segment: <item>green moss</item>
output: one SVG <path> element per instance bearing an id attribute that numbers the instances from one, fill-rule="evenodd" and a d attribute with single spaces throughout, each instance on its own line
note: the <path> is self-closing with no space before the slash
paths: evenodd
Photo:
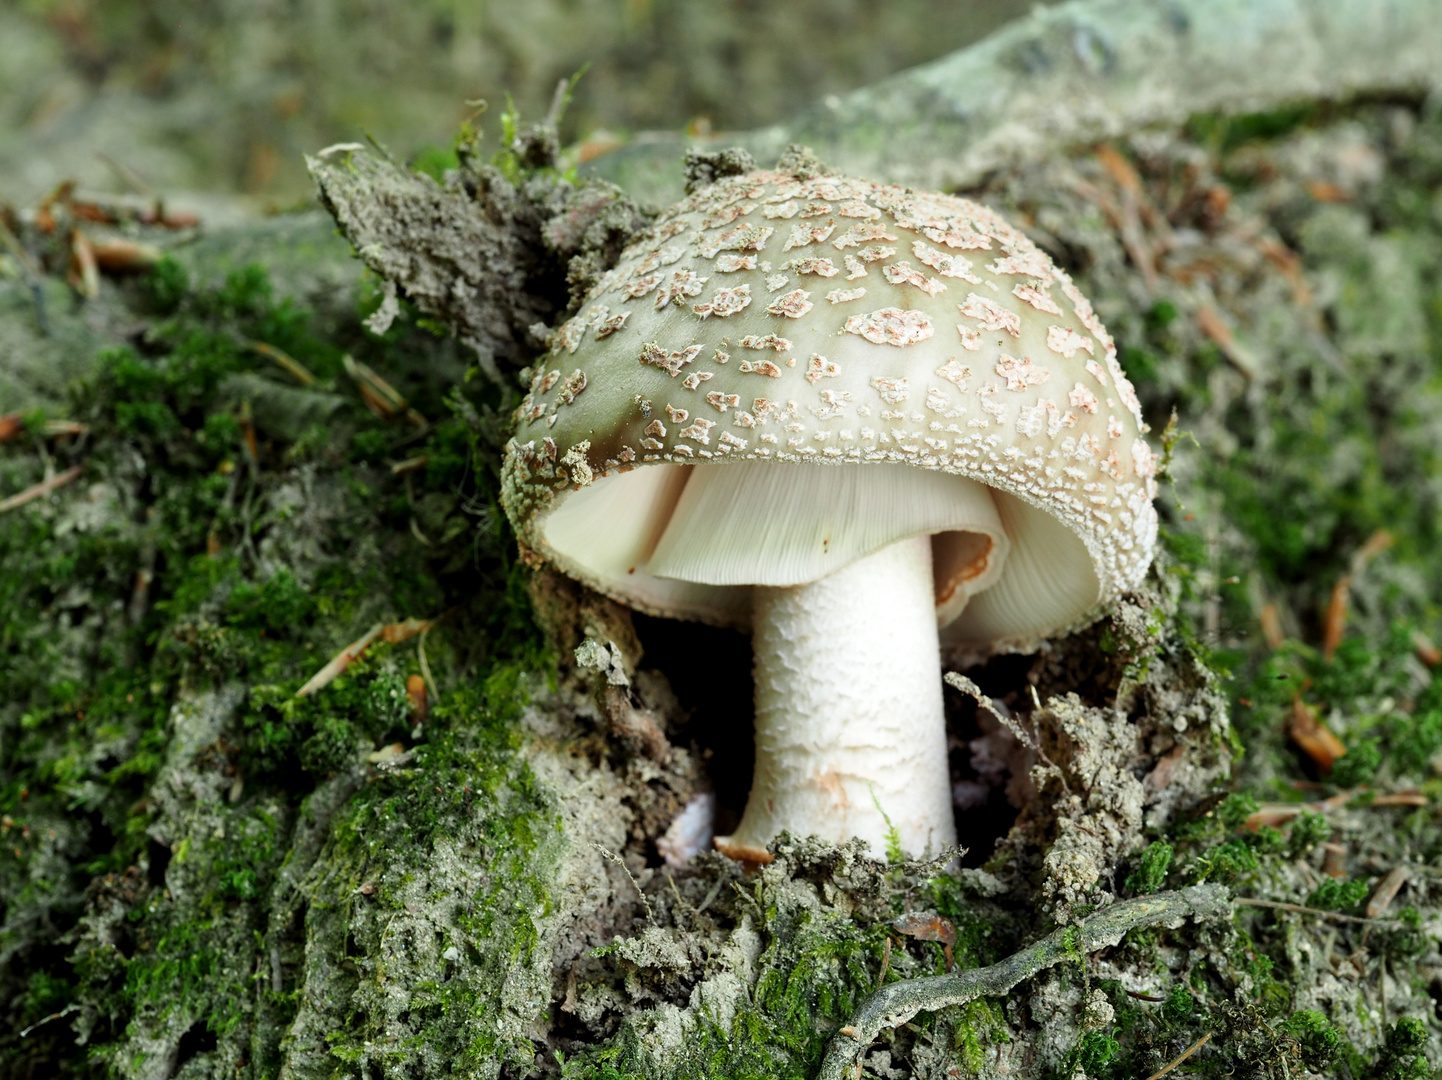
<path id="1" fill-rule="evenodd" d="M 1303 102 L 1262 111 L 1232 115 L 1216 114 L 1197 114 L 1188 121 L 1188 133 L 1191 138 L 1219 154 L 1253 141 L 1276 139 L 1293 131 L 1302 125 L 1326 115 L 1324 105 Z"/>
<path id="2" fill-rule="evenodd" d="M 1285 1027 L 1297 1041 L 1303 1062 L 1307 1068 L 1315 1072 L 1324 1072 L 1335 1061 L 1339 1054 L 1344 1040 L 1339 1032 L 1322 1013 L 1315 1010 L 1301 1010 L 1290 1016 Z"/>
<path id="3" fill-rule="evenodd" d="M 415 643 L 376 646 L 321 693 L 299 700 L 294 690 L 343 646 L 375 623 L 450 613 L 447 629 L 430 635 L 431 657 L 454 687 L 431 714 L 436 743 L 416 751 L 435 775 L 459 774 L 462 805 L 488 784 L 538 799 L 523 770 L 502 764 L 523 681 L 505 665 L 545 668 L 517 570 L 500 557 L 506 540 L 489 470 L 474 468 L 477 434 L 440 403 L 452 387 L 396 376 L 436 422 L 405 452 L 429 456 L 427 468 L 405 480 L 390 477 L 387 459 L 401 438 L 368 412 L 343 377 L 340 346 L 317 335 L 308 312 L 274 293 L 263 271 L 237 270 L 212 289 L 195 288 L 179 264 L 166 260 L 139 287 L 141 308 L 153 319 L 137 342 L 105 351 L 91 381 L 75 387 L 72 414 L 91 425 L 84 461 L 88 483 L 103 483 L 98 517 L 77 487 L 0 520 L 0 680 L 8 688 L 0 715 L 0 945 L 19 959 L 0 975 L 0 988 L 25 987 L 14 1030 L 60 1010 L 76 1014 L 90 1045 L 71 1044 L 65 1024 L 51 1023 L 39 1035 L 55 1069 L 129 1071 L 137 1062 L 134 1037 L 197 1025 L 215 1039 L 253 1041 L 259 1061 L 275 1061 L 280 1037 L 297 1010 L 292 962 L 278 990 L 258 978 L 294 946 L 265 928 L 279 870 L 292 855 L 296 805 L 378 744 L 410 739 L 413 720 L 404 680 L 419 671 Z M 285 438 L 231 391 L 241 377 L 281 402 L 300 392 L 250 341 L 279 347 L 312 372 L 339 404 L 304 449 Z M 516 853 L 511 876 L 533 884 L 523 909 L 544 907 L 529 836 L 553 829 L 553 813 L 501 814 Z M 457 814 L 420 783 L 408 793 L 376 784 L 409 835 L 442 827 Z M 200 710 L 200 729 L 232 679 L 250 685 L 234 714 L 218 713 L 219 737 L 176 758 L 177 706 Z M 7 911 L 35 912 L 80 942 L 74 949 L 37 949 Z M 482 696 L 496 703 L 492 750 L 443 733 L 481 707 Z M 183 785 L 214 785 L 221 799 L 161 806 L 148 792 L 167 770 Z M 385 372 L 391 352 L 434 350 L 401 332 L 388 341 L 347 343 L 368 363 Z M 6 485 L 37 479 L 40 461 L 29 449 L 0 456 Z M 355 436 L 367 436 L 383 453 L 345 466 L 344 452 Z M 336 481 L 298 483 L 306 460 L 325 462 Z M 307 546 L 276 559 L 259 551 L 295 535 Z M 362 798 L 350 826 L 388 812 Z M 419 506 L 432 544 L 425 548 L 411 534 Z M 447 1015 L 470 1016 L 468 997 L 436 1006 Z M 0 1072 L 7 1071 L 13 1046 L 0 1031 Z M 472 536 L 478 510 L 487 524 L 480 540 Z"/>
<path id="4" fill-rule="evenodd" d="M 1125 891 L 1131 895 L 1146 895 L 1160 890 L 1164 885 L 1174 852 L 1172 846 L 1164 841 L 1154 841 L 1144 851 L 1135 870 L 1128 877 L 1125 884 Z"/>
<path id="5" fill-rule="evenodd" d="M 1355 912 L 1367 897 L 1370 890 L 1368 882 L 1360 880 L 1343 881 L 1333 878 L 1327 878 L 1310 895 L 1307 902 L 1309 906 L 1321 909 Z"/>
<path id="6" fill-rule="evenodd" d="M 1091 1077 L 1106 1078 L 1113 1074 L 1112 1066 L 1121 1053 L 1122 1047 L 1111 1032 L 1098 1030 L 1084 1032 L 1057 1076 L 1070 1077 L 1078 1068 Z"/>
<path id="7" fill-rule="evenodd" d="M 1416 1018 L 1404 1017 L 1389 1027 L 1386 1033 L 1382 1050 L 1367 1075 L 1368 1080 L 1421 1080 L 1434 1074 L 1422 1052 L 1428 1041 L 1427 1026 Z"/>

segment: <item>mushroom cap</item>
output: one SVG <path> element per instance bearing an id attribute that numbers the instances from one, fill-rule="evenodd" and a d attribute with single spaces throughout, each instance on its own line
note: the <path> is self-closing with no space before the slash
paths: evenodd
<path id="1" fill-rule="evenodd" d="M 663 212 L 594 286 L 577 314 L 556 331 L 518 411 L 504 466 L 502 502 L 524 545 L 572 577 L 647 613 L 746 628 L 750 615 L 749 588 L 653 575 L 647 566 L 694 470 L 746 462 L 790 465 L 778 495 L 791 506 L 824 477 L 813 469 L 890 469 L 883 473 L 825 473 L 828 493 L 844 478 L 868 477 L 858 505 L 919 492 L 919 506 L 899 528 L 936 533 L 939 567 L 945 538 L 985 533 L 1005 552 L 973 585 L 971 600 L 943 634 L 943 642 L 997 650 L 1028 649 L 1045 637 L 1085 625 L 1144 575 L 1156 544 L 1155 461 L 1132 386 L 1121 370 L 1111 338 L 1073 282 L 1036 245 L 992 211 L 970 200 L 847 177 L 762 170 L 718 180 Z M 989 526 L 947 517 L 951 490 L 974 502 L 975 482 L 986 486 L 996 513 Z M 902 537 L 858 539 L 861 549 Z"/>

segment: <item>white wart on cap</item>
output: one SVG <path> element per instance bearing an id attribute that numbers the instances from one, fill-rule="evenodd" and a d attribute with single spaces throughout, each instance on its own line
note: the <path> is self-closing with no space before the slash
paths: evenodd
<path id="1" fill-rule="evenodd" d="M 779 544 L 784 561 L 837 566 L 906 532 L 933 534 L 940 590 L 951 563 L 966 565 L 974 543 L 949 534 L 948 485 L 964 478 L 989 487 L 1006 552 L 942 636 L 985 650 L 1021 650 L 1092 621 L 1115 596 L 1138 583 L 1149 563 L 1156 536 L 1154 465 L 1135 397 L 1103 325 L 1064 271 L 995 213 L 970 200 L 841 177 L 759 171 L 719 180 L 667 210 L 596 285 L 579 314 L 556 332 L 550 353 L 538 363 L 506 461 L 504 502 L 525 544 L 579 581 L 648 613 L 747 628 L 751 603 L 744 584 L 667 577 L 654 558 L 676 557 L 679 540 L 664 537 L 693 470 L 674 467 L 742 462 L 896 469 L 821 484 L 814 470 L 764 470 L 767 497 L 708 527 L 725 535 L 724 553 Z M 856 514 L 836 516 L 837 486 Z M 811 502 L 814 517 L 777 516 Z"/>

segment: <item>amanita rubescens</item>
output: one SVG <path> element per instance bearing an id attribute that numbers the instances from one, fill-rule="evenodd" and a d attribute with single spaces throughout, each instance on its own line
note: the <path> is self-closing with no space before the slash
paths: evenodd
<path id="1" fill-rule="evenodd" d="M 767 842 L 782 829 L 837 840 L 862 836 L 879 855 L 893 826 L 908 853 L 934 852 L 955 841 L 941 694 L 940 647 L 1018 651 L 1088 623 L 1146 572 L 1155 541 L 1154 464 L 1135 396 L 1104 327 L 1065 273 L 1023 235 L 978 203 L 840 176 L 758 170 L 712 183 L 663 213 L 603 277 L 536 366 L 505 461 L 504 505 L 524 544 L 570 576 L 641 611 L 750 630 L 755 658 L 757 759 L 752 791 L 740 828 L 716 844 L 731 856 L 765 862 Z"/>

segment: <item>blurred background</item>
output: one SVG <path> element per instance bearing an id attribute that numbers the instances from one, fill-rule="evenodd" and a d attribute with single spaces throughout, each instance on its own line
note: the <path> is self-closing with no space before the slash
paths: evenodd
<path id="1" fill-rule="evenodd" d="M 588 138 L 593 152 L 643 129 L 736 130 L 774 122 L 829 93 L 843 92 L 962 47 L 1039 5 L 1027 0 L 579 0 L 0 0 L 0 199 L 31 205 L 64 178 L 103 191 L 152 188 L 168 195 L 186 191 L 249 196 L 263 209 L 284 208 L 311 197 L 301 153 L 370 135 L 404 158 L 449 144 L 459 122 L 476 111 L 464 102 L 482 98 L 491 105 L 481 124 L 492 139 L 508 93 L 525 118 L 544 115 L 558 81 L 585 69 L 561 132 L 567 142 Z"/>

